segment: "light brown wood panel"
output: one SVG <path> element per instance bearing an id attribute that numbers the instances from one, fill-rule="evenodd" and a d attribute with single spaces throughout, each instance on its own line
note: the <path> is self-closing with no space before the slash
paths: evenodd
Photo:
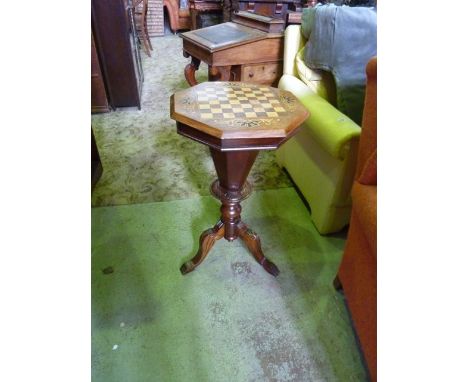
<path id="1" fill-rule="evenodd" d="M 283 44 L 283 36 L 277 36 L 249 43 L 223 50 L 218 51 L 213 53 L 212 64 L 218 66 L 235 65 L 239 65 L 247 63 L 253 63 L 272 62 L 282 60 Z"/>
<path id="2" fill-rule="evenodd" d="M 212 54 L 207 50 L 194 44 L 190 41 L 186 40 L 183 40 L 183 51 L 187 53 L 188 55 L 197 57 L 199 59 L 204 62 L 208 64 L 212 64 Z"/>
<path id="3" fill-rule="evenodd" d="M 269 63 L 243 66 L 240 80 L 242 81 L 258 83 L 259 84 L 271 84 L 276 85 L 280 78 L 282 73 L 282 62 L 274 62 L 273 63 Z"/>

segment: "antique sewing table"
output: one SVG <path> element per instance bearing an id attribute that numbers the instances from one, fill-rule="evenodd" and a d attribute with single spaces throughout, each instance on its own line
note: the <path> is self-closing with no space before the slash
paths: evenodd
<path id="1" fill-rule="evenodd" d="M 279 274 L 278 267 L 264 256 L 258 235 L 251 230 L 241 219 L 241 201 L 249 195 L 251 187 L 246 178 L 260 150 L 275 149 L 296 133 L 309 114 L 292 93 L 274 88 L 241 82 L 206 82 L 171 95 L 171 118 L 177 121 L 177 132 L 182 135 L 209 146 L 218 178 L 211 186 L 212 194 L 221 201 L 221 218 L 215 226 L 201 233 L 198 253 L 180 268 L 182 275 L 193 271 L 204 259 L 216 241 L 222 238 L 232 241 L 239 237 L 244 241 L 254 257 L 266 271 L 275 276 Z"/>
<path id="2" fill-rule="evenodd" d="M 270 33 L 254 28 L 230 22 L 220 24 L 179 34 L 183 40 L 183 53 L 185 57 L 191 57 L 191 62 L 185 67 L 184 76 L 191 87 L 197 84 L 195 74 L 199 67 L 201 61 L 207 63 L 209 68 L 209 81 L 243 81 L 276 86 L 282 73 L 283 45 L 283 33 Z"/>

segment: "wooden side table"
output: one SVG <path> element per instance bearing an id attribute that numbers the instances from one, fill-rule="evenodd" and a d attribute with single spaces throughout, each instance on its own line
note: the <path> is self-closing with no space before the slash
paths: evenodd
<path id="1" fill-rule="evenodd" d="M 241 82 L 206 82 L 171 95 L 171 118 L 177 121 L 177 129 L 178 133 L 208 146 L 214 163 L 218 178 L 211 186 L 212 194 L 221 201 L 221 218 L 215 226 L 201 233 L 198 253 L 180 268 L 182 275 L 191 272 L 203 261 L 216 241 L 224 237 L 227 241 L 232 241 L 239 237 L 244 241 L 254 257 L 266 271 L 275 276 L 279 274 L 278 268 L 263 255 L 259 236 L 248 227 L 241 219 L 241 201 L 250 195 L 251 187 L 246 180 L 252 166 L 260 150 L 275 149 L 296 133 L 309 114 L 292 93 L 274 88 Z"/>
<path id="2" fill-rule="evenodd" d="M 191 63 L 186 66 L 184 74 L 189 85 L 193 86 L 198 83 L 195 76 L 201 60 L 209 65 L 209 81 L 246 81 L 255 83 L 275 86 L 282 74 L 283 44 L 283 33 L 269 33 L 253 28 L 231 22 L 220 24 L 180 34 L 183 40 L 183 52 L 185 57 L 192 57 Z"/>

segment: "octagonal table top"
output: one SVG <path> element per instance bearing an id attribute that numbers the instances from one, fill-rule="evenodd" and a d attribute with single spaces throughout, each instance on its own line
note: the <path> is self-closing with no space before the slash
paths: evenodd
<path id="1" fill-rule="evenodd" d="M 233 139 L 280 138 L 285 138 L 292 134 L 307 118 L 310 114 L 307 110 L 293 94 L 287 91 L 262 85 L 239 82 L 205 82 L 171 95 L 171 118 L 192 128 L 206 135 L 223 140 Z"/>

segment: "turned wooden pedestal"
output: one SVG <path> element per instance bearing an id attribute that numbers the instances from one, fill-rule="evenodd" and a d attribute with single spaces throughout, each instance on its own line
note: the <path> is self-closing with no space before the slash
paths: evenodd
<path id="1" fill-rule="evenodd" d="M 212 148 L 210 150 L 217 171 L 218 179 L 213 183 L 211 188 L 212 194 L 221 201 L 221 218 L 215 226 L 203 232 L 200 238 L 199 249 L 196 255 L 190 260 L 182 265 L 180 269 L 183 275 L 195 269 L 204 259 L 217 240 L 224 238 L 229 241 L 233 241 L 239 237 L 243 240 L 256 260 L 266 271 L 275 276 L 279 275 L 279 270 L 276 265 L 266 258 L 262 251 L 259 236 L 248 227 L 241 219 L 241 206 L 240 202 L 248 196 L 251 190 L 250 185 L 246 180 L 249 172 L 257 156 L 258 151 L 222 152 Z"/>
<path id="2" fill-rule="evenodd" d="M 290 92 L 258 85 L 239 82 L 207 82 L 174 94 L 171 98 L 171 118 L 177 120 L 177 133 L 209 146 L 218 178 L 211 186 L 212 194 L 221 201 L 221 217 L 214 227 L 204 231 L 200 237 L 199 249 L 195 256 L 180 268 L 182 275 L 191 272 L 203 261 L 217 240 L 224 238 L 230 242 L 239 237 L 243 240 L 254 257 L 266 271 L 275 276 L 279 274 L 278 268 L 263 253 L 258 235 L 249 228 L 241 219 L 241 201 L 251 193 L 251 186 L 246 180 L 252 166 L 260 150 L 275 149 L 293 135 L 308 116 L 308 112 Z"/>

